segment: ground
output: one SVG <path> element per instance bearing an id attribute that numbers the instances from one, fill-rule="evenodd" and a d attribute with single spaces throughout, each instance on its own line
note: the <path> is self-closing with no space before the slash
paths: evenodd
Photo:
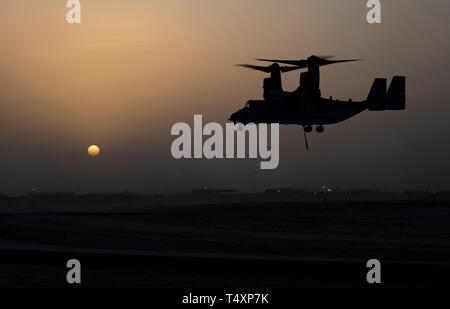
<path id="1" fill-rule="evenodd" d="M 79 259 L 82 265 L 82 287 L 147 288 L 369 288 L 366 279 L 368 259 L 379 259 L 382 265 L 382 288 L 398 288 L 449 287 L 450 269 L 450 203 L 434 201 L 386 201 L 380 202 L 336 201 L 296 202 L 244 203 L 200 205 L 181 205 L 174 207 L 151 207 L 127 212 L 123 209 L 109 213 L 104 208 L 102 212 L 65 212 L 63 207 L 60 212 L 10 212 L 0 215 L 0 288 L 66 287 L 66 262 L 70 259 Z"/>

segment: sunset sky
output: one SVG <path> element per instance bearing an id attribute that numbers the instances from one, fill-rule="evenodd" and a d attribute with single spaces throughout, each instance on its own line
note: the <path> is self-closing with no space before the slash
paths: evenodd
<path id="1" fill-rule="evenodd" d="M 0 8 L 0 193 L 21 194 L 36 188 L 41 191 L 110 192 L 125 190 L 149 193 L 184 191 L 203 186 L 244 190 L 284 187 L 318 189 L 324 184 L 349 188 L 378 188 L 386 190 L 422 189 L 450 191 L 450 95 L 449 91 L 450 45 L 448 39 L 450 2 L 446 0 L 421 1 L 417 0 L 382 1 L 382 24 L 370 26 L 366 21 L 366 0 L 231 0 L 227 1 L 195 0 L 82 0 L 82 24 L 73 26 L 66 22 L 66 0 L 1 0 Z M 298 126 L 281 126 L 280 165 L 276 171 L 259 171 L 259 160 L 174 160 L 170 155 L 171 125 L 181 121 L 193 124 L 193 114 L 202 114 L 205 122 L 226 123 L 231 113 L 243 106 L 246 100 L 262 98 L 262 81 L 266 74 L 235 67 L 237 63 L 255 63 L 254 58 L 281 58 L 304 59 L 312 54 L 335 55 L 339 58 L 363 58 L 360 62 L 323 67 L 321 84 L 322 96 L 344 99 L 364 100 L 375 77 L 407 76 L 407 110 L 400 112 L 366 112 L 341 124 L 326 127 L 323 135 L 311 135 L 309 152 L 305 151 L 302 128 Z M 284 74 L 284 89 L 293 90 L 298 86 L 299 72 Z M 102 155 L 94 159 L 87 155 L 87 146 L 97 143 L 102 149 Z"/>

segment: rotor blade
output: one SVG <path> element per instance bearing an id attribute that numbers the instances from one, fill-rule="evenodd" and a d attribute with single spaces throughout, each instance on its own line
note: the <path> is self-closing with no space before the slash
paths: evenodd
<path id="1" fill-rule="evenodd" d="M 333 55 L 315 55 L 315 57 L 319 57 L 318 58 L 326 60 L 332 58 L 337 57 Z"/>
<path id="2" fill-rule="evenodd" d="M 270 62 L 280 63 L 294 65 L 299 67 L 300 68 L 306 68 L 308 64 L 308 61 L 306 60 L 280 60 L 262 59 L 255 59 L 259 61 Z"/>
<path id="3" fill-rule="evenodd" d="M 251 69 L 268 73 L 271 73 L 273 69 L 271 66 L 261 66 L 242 64 L 240 64 L 236 66 L 238 66 L 247 68 Z M 284 73 L 296 70 L 301 69 L 300 67 L 291 67 L 286 66 L 282 67 L 279 67 L 280 72 Z"/>
<path id="4" fill-rule="evenodd" d="M 259 61 L 271 62 L 287 64 L 298 66 L 300 68 L 306 68 L 311 63 L 316 63 L 320 66 L 347 62 L 360 61 L 361 59 L 339 60 L 326 60 L 334 56 L 323 56 L 319 57 L 315 56 L 311 56 L 309 59 L 303 60 L 285 60 L 263 59 L 255 59 Z"/>
<path id="5" fill-rule="evenodd" d="M 268 73 L 272 72 L 271 71 L 270 67 L 263 66 L 259 66 L 243 64 L 240 64 L 235 66 L 238 66 L 243 67 L 251 69 Z"/>
<path id="6" fill-rule="evenodd" d="M 343 63 L 348 62 L 361 61 L 361 59 L 352 59 L 348 60 L 325 60 L 320 63 L 321 66 L 326 65 L 332 64 Z"/>

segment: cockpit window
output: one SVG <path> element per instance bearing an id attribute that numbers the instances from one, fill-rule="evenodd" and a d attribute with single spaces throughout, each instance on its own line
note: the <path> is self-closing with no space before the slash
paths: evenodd
<path id="1" fill-rule="evenodd" d="M 245 103 L 245 108 L 251 108 L 252 106 L 252 101 L 247 101 L 246 105 Z"/>

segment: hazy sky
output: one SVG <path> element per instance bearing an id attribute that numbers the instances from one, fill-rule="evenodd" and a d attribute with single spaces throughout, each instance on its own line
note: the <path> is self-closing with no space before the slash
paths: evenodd
<path id="1" fill-rule="evenodd" d="M 411 0 L 382 1 L 382 25 L 369 25 L 366 21 L 366 0 L 230 0 L 226 1 L 196 0 L 82 0 L 82 25 L 69 25 L 66 21 L 66 0 L 1 0 L 0 7 L 0 192 L 11 194 L 27 192 L 36 187 L 42 191 L 74 191 L 89 192 L 130 190 L 144 192 L 184 191 L 203 186 L 251 190 L 254 182 L 257 190 L 270 187 L 319 188 L 324 184 L 353 188 L 378 188 L 388 190 L 420 189 L 439 190 L 450 189 L 450 96 L 448 75 L 450 48 L 448 39 L 450 2 L 446 0 L 421 1 Z M 203 114 L 204 121 L 225 123 L 232 112 L 242 107 L 245 100 L 262 98 L 262 80 L 265 74 L 234 67 L 237 63 L 254 63 L 252 59 L 262 57 L 302 59 L 312 54 L 336 55 L 342 58 L 364 58 L 362 62 L 323 67 L 321 85 L 323 95 L 343 99 L 364 100 L 375 77 L 390 78 L 397 74 L 407 76 L 407 110 L 400 112 L 365 112 L 344 123 L 326 127 L 323 135 L 313 134 L 310 139 L 310 151 L 306 153 L 301 126 L 281 126 L 280 166 L 275 171 L 259 171 L 259 160 L 209 160 L 176 161 L 170 156 L 171 126 L 178 121 L 193 123 L 193 114 Z M 293 90 L 298 86 L 299 72 L 284 74 L 284 88 Z M 104 152 L 98 159 L 88 158 L 86 150 L 90 144 L 99 144 Z"/>

